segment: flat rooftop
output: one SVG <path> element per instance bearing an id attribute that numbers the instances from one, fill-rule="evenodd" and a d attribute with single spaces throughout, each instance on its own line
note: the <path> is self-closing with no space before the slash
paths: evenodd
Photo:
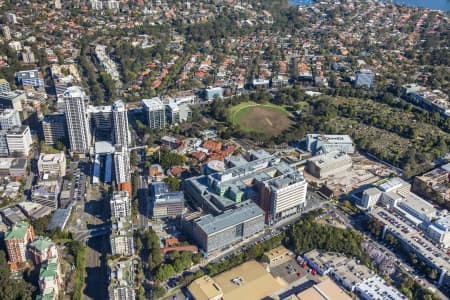
<path id="1" fill-rule="evenodd" d="M 382 278 L 376 275 L 358 284 L 356 288 L 364 292 L 365 294 L 370 296 L 369 300 L 370 299 L 383 299 L 398 300 L 409 299 L 392 286 L 388 286 Z"/>
<path id="2" fill-rule="evenodd" d="M 317 166 L 323 168 L 334 166 L 337 162 L 342 162 L 351 163 L 352 161 L 351 157 L 345 153 L 344 153 L 337 151 L 332 151 L 327 153 L 309 158 L 308 161 L 309 161 L 313 163 Z"/>
<path id="3" fill-rule="evenodd" d="M 223 299 L 227 300 L 244 299 L 248 300 L 253 299 L 257 300 L 276 294 L 283 289 L 286 288 L 286 283 L 280 278 L 275 278 L 269 273 L 266 270 L 263 266 L 256 261 L 252 260 L 238 266 L 213 278 L 216 283 L 223 290 Z"/>
<path id="4" fill-rule="evenodd" d="M 142 102 L 144 106 L 145 107 L 150 110 L 164 109 L 164 105 L 162 101 L 159 97 L 153 97 L 155 98 L 147 99 L 143 99 Z"/>
<path id="5" fill-rule="evenodd" d="M 392 190 L 397 189 L 403 186 L 409 185 L 407 182 L 398 177 L 395 177 L 380 185 L 379 188 L 383 191 L 387 192 Z"/>
<path id="6" fill-rule="evenodd" d="M 243 222 L 250 219 L 261 216 L 265 216 L 263 210 L 251 200 L 245 202 L 240 206 L 235 209 L 225 211 L 224 213 L 217 216 L 213 216 L 209 214 L 204 216 L 200 218 L 195 221 L 197 225 L 201 227 L 204 232 L 208 234 L 212 234 L 223 230 L 227 228 Z"/>
<path id="7" fill-rule="evenodd" d="M 436 266 L 440 267 L 446 270 L 450 270 L 450 258 L 445 251 L 441 250 L 433 243 L 428 241 L 426 235 L 420 229 L 405 218 L 395 213 L 391 213 L 388 209 L 379 206 L 375 206 L 370 213 L 371 216 L 384 224 L 390 231 L 399 236 L 401 236 L 404 241 L 417 251 L 421 253 L 431 262 Z M 406 231 L 402 231 L 403 228 Z"/>
<path id="8" fill-rule="evenodd" d="M 311 139 L 315 139 L 324 143 L 344 144 L 349 143 L 349 144 L 354 143 L 349 135 L 332 135 L 312 134 L 307 134 L 307 138 Z"/>
<path id="9" fill-rule="evenodd" d="M 351 300 L 352 298 L 329 278 L 328 278 L 321 282 L 322 283 L 317 284 L 298 294 L 297 293 L 297 298 L 301 300 L 330 300 L 328 299 L 337 300 Z"/>
<path id="10" fill-rule="evenodd" d="M 201 300 L 218 299 L 222 298 L 223 294 L 222 290 L 212 278 L 207 275 L 204 275 L 191 283 L 188 287 L 189 292 L 193 295 L 196 300 Z"/>
<path id="11" fill-rule="evenodd" d="M 58 163 L 65 158 L 64 152 L 62 152 L 58 153 L 51 154 L 45 153 L 40 153 L 39 157 L 39 161 L 40 161 L 45 164 L 52 163 L 50 164 L 57 163 Z"/>

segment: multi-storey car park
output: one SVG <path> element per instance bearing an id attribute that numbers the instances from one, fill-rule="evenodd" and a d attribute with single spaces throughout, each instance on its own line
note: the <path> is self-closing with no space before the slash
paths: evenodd
<path id="1" fill-rule="evenodd" d="M 379 221 L 383 226 L 382 239 L 389 233 L 396 237 L 406 249 L 416 254 L 418 258 L 439 272 L 438 284 L 441 286 L 446 285 L 450 285 L 450 276 L 448 272 L 450 269 L 450 256 L 448 250 L 450 246 L 450 216 L 444 211 L 439 211 L 429 203 L 410 191 L 411 185 L 399 178 L 393 178 L 377 187 L 373 187 L 364 191 L 360 205 L 368 209 L 368 214 L 373 218 Z"/>

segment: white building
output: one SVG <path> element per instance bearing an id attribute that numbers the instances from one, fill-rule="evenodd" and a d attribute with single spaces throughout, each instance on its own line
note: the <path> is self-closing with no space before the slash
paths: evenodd
<path id="1" fill-rule="evenodd" d="M 130 216 L 131 216 L 131 204 L 129 196 L 127 192 L 121 191 L 119 192 L 114 192 L 111 199 L 110 198 L 110 203 L 111 217 L 116 218 L 124 218 Z"/>
<path id="2" fill-rule="evenodd" d="M 155 98 L 148 99 L 144 99 L 142 100 L 145 113 L 146 113 L 147 121 L 148 126 L 153 129 L 162 129 L 165 127 L 166 119 L 165 111 L 165 107 L 163 103 L 159 97 L 153 97 Z"/>
<path id="3" fill-rule="evenodd" d="M 40 153 L 38 161 L 38 170 L 40 175 L 47 174 L 54 174 L 58 176 L 64 176 L 66 172 L 66 160 L 64 152 L 60 151 L 62 152 L 55 154 L 50 154 Z"/>
<path id="4" fill-rule="evenodd" d="M 121 218 L 112 224 L 111 243 L 110 241 L 112 255 L 117 255 L 130 256 L 134 254 L 134 247 L 131 218 Z"/>
<path id="5" fill-rule="evenodd" d="M 345 153 L 337 151 L 331 151 L 321 155 L 315 156 L 307 160 L 306 171 L 312 175 L 318 178 L 325 178 L 336 175 L 341 174 L 351 169 L 352 167 L 352 160 L 350 156 Z"/>
<path id="6" fill-rule="evenodd" d="M 381 192 L 378 188 L 372 187 L 373 188 L 366 189 L 363 193 L 362 198 L 362 202 L 359 204 L 363 207 L 367 209 L 372 207 L 381 199 L 382 191 Z"/>
<path id="7" fill-rule="evenodd" d="M 166 106 L 166 120 L 172 124 L 178 124 L 187 121 L 192 114 L 191 110 L 187 104 L 184 104 L 180 105 L 175 102 L 169 102 Z"/>
<path id="8" fill-rule="evenodd" d="M 95 53 L 101 65 L 106 72 L 111 77 L 113 81 L 119 81 L 120 77 L 116 63 L 111 59 L 106 51 L 107 47 L 103 45 L 96 45 L 95 49 Z M 94 2 L 98 2 L 100 1 L 96 1 Z"/>
<path id="9" fill-rule="evenodd" d="M 390 209 L 392 209 L 403 216 L 416 225 L 423 223 L 426 225 L 430 223 L 436 216 L 437 212 L 433 205 L 410 191 L 411 185 L 405 181 L 397 177 L 395 177 L 375 188 L 371 188 L 364 191 L 361 204 L 364 208 L 369 209 L 378 202 L 382 203 Z"/>
<path id="10" fill-rule="evenodd" d="M 9 155 L 16 153 L 24 156 L 28 156 L 31 149 L 32 139 L 30 130 L 28 126 L 21 126 L 12 128 L 6 132 L 6 139 Z"/>
<path id="11" fill-rule="evenodd" d="M 271 214 L 274 219 L 279 219 L 299 212 L 303 208 L 306 203 L 307 183 L 300 170 L 274 179 L 266 184 L 270 187 L 271 193 Z"/>
<path id="12" fill-rule="evenodd" d="M 307 134 L 306 137 L 307 150 L 313 154 L 320 153 L 327 153 L 333 151 L 338 151 L 350 154 L 354 153 L 355 149 L 352 139 L 347 135 L 333 135 L 311 134 Z"/>
<path id="13" fill-rule="evenodd" d="M 0 113 L 0 129 L 4 130 L 8 130 L 14 127 L 17 127 L 21 126 L 21 121 L 20 117 L 19 112 L 13 109 L 5 109 L 4 111 Z"/>
<path id="14" fill-rule="evenodd" d="M 8 43 L 8 45 L 9 47 L 17 52 L 22 50 L 22 43 L 19 41 L 12 41 Z"/>
<path id="15" fill-rule="evenodd" d="M 113 237 L 111 237 L 111 249 L 112 255 L 117 255 L 130 256 L 134 254 L 134 248 L 133 237 L 132 235 L 120 234 L 119 232 L 119 234 Z"/>
<path id="16" fill-rule="evenodd" d="M 77 153 L 85 153 L 89 151 L 91 136 L 90 138 L 89 124 L 84 102 L 87 98 L 85 93 L 78 86 L 74 86 L 67 89 L 64 93 L 65 112 L 68 131 L 71 151 Z"/>
<path id="17" fill-rule="evenodd" d="M 10 93 L 11 92 L 10 85 L 8 81 L 4 79 L 0 79 L 0 94 L 6 93 Z"/>
<path id="18" fill-rule="evenodd" d="M 379 275 L 375 275 L 369 278 L 368 278 L 361 282 L 356 285 L 355 290 L 356 294 L 359 295 L 361 299 L 366 300 L 391 299 L 389 300 L 404 300 L 409 299 L 393 287 L 388 285 Z"/>
<path id="19" fill-rule="evenodd" d="M 116 100 L 112 106 L 113 116 L 114 140 L 114 144 L 119 144 L 126 147 L 130 144 L 130 138 L 127 111 L 125 104 L 120 100 Z"/>
<path id="20" fill-rule="evenodd" d="M 450 247 L 450 215 L 449 215 L 439 219 L 427 228 L 427 235 L 437 244 L 446 248 Z"/>
<path id="21" fill-rule="evenodd" d="M 135 272 L 134 267 L 135 263 L 132 259 L 126 260 L 121 258 L 117 261 L 108 261 L 109 284 L 108 289 L 109 300 L 135 300 L 135 295 L 134 283 L 135 279 L 134 276 Z"/>
<path id="22" fill-rule="evenodd" d="M 129 153 L 127 148 L 120 145 L 116 145 L 115 147 L 114 158 L 114 167 L 116 184 L 118 184 L 126 182 L 130 182 L 130 164 Z"/>

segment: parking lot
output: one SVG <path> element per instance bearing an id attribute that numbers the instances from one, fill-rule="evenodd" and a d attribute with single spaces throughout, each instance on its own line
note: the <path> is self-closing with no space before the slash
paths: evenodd
<path id="1" fill-rule="evenodd" d="M 82 172 L 80 168 L 77 168 L 73 174 L 73 179 L 71 184 L 73 185 L 72 195 L 72 199 L 77 201 L 84 200 L 85 198 L 87 182 L 86 183 L 87 178 L 84 172 Z"/>
<path id="2" fill-rule="evenodd" d="M 303 268 L 297 263 L 295 259 L 291 258 L 286 261 L 286 262 L 270 267 L 271 274 L 275 277 L 279 277 L 285 280 L 289 285 L 307 276 L 308 274 L 308 268 Z"/>
<path id="3" fill-rule="evenodd" d="M 184 300 L 188 298 L 180 291 L 178 291 L 178 292 L 172 295 L 167 296 L 161 299 L 164 300 Z"/>
<path id="4" fill-rule="evenodd" d="M 389 231 L 405 240 L 411 248 L 415 249 L 416 252 L 419 253 L 430 262 L 437 266 L 441 266 L 448 270 L 450 267 L 450 257 L 445 250 L 438 247 L 431 241 L 429 241 L 425 234 L 416 226 L 395 212 L 391 213 L 386 209 L 382 207 L 376 207 L 371 213 L 373 217 L 380 221 L 385 226 L 389 229 Z"/>

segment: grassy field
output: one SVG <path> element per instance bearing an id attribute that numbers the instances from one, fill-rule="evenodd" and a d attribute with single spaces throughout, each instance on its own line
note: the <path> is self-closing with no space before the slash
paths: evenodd
<path id="1" fill-rule="evenodd" d="M 289 118 L 289 113 L 282 107 L 271 104 L 259 104 L 252 102 L 244 102 L 229 109 L 229 121 L 233 124 L 239 127 L 242 132 L 249 133 L 263 133 L 270 137 L 280 134 L 291 126 L 291 121 Z"/>

